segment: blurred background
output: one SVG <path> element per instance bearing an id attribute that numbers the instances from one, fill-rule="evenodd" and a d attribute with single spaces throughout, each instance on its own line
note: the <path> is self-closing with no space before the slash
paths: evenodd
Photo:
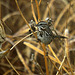
<path id="1" fill-rule="evenodd" d="M 39 8 L 41 20 L 44 20 L 44 22 L 47 17 L 48 17 L 52 19 L 53 21 L 53 26 L 59 34 L 63 34 L 64 36 L 64 32 L 66 28 L 68 29 L 69 33 L 69 40 L 68 38 L 69 46 L 70 60 L 71 66 L 73 71 L 75 71 L 75 66 L 74 68 L 75 64 L 75 0 L 37 0 L 39 4 Z M 2 49 L 5 50 L 12 47 L 12 45 L 10 44 L 10 40 L 15 43 L 25 36 L 27 36 L 29 33 L 29 29 L 19 12 L 18 8 L 15 2 L 15 0 L 0 0 L 1 8 L 0 12 L 1 14 L 1 19 L 6 23 L 7 27 L 4 24 L 4 27 L 7 38 L 9 41 L 5 41 L 2 46 Z M 44 56 L 43 56 L 40 54 L 39 54 L 27 46 L 23 44 L 24 41 L 28 42 L 32 44 L 36 47 L 41 49 L 40 46 L 39 46 L 37 41 L 34 36 L 31 36 L 29 37 L 25 40 L 21 42 L 17 45 L 18 49 L 26 63 L 30 69 L 34 74 L 35 75 L 41 75 L 39 70 L 38 69 L 40 68 L 35 67 L 37 66 L 32 64 L 35 64 L 31 61 L 30 60 L 33 53 L 35 56 L 36 61 L 39 63 L 44 73 L 46 73 L 44 61 Z M 19 58 L 17 53 L 15 49 L 14 47 L 14 49 L 9 52 L 8 51 L 7 57 L 16 70 L 18 71 L 20 75 L 30 75 L 25 67 Z M 31 2 L 31 0 L 17 0 L 18 2 L 18 4 L 22 12 L 28 23 L 30 23 L 31 20 L 35 20 L 32 13 Z M 7 61 L 6 58 L 2 58 L 1 60 L 0 58 L 0 75 L 16 75 L 16 73 L 11 67 Z M 62 60 L 64 56 L 64 49 L 65 48 L 61 49 L 60 44 L 61 43 L 56 41 L 58 41 L 58 39 L 54 41 L 50 44 L 53 49 L 60 60 L 62 61 Z M 50 65 L 49 68 L 53 70 L 50 70 L 50 75 L 55 75 L 57 71 L 56 69 L 50 61 Z M 36 4 L 35 0 L 33 0 L 32 5 L 33 3 L 34 11 L 37 19 L 38 21 L 38 16 Z M 59 65 L 55 63 L 57 66 L 58 68 L 59 66 Z M 62 73 L 65 74 L 64 70 Z M 7 28 L 8 26 L 9 28 L 9 29 Z M 50 54 L 52 55 L 51 52 Z M 67 63 L 66 61 L 65 64 Z M 69 71 L 69 68 L 68 69 Z"/>

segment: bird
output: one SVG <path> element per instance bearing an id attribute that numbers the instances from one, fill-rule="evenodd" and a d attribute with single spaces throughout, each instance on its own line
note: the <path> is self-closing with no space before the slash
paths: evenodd
<path id="1" fill-rule="evenodd" d="M 51 43 L 53 39 L 58 38 L 67 38 L 65 36 L 57 35 L 54 34 L 51 29 L 49 25 L 50 24 L 44 21 L 40 21 L 40 23 L 39 21 L 37 25 L 36 23 L 37 31 L 37 38 L 38 40 L 46 45 L 50 44 Z"/>

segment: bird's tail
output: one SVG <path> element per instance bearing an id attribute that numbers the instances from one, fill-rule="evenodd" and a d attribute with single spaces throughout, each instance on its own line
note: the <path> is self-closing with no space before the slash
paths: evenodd
<path id="1" fill-rule="evenodd" d="M 67 37 L 59 35 L 55 35 L 54 38 L 64 38 L 62 39 L 66 38 L 67 38 Z"/>

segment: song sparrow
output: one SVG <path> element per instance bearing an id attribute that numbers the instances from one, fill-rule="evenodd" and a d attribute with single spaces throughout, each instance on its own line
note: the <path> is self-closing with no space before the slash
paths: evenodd
<path id="1" fill-rule="evenodd" d="M 51 43 L 53 39 L 58 38 L 66 38 L 66 37 L 58 35 L 55 35 L 52 31 L 52 29 L 50 29 L 51 24 L 52 26 L 52 21 L 48 19 L 48 21 L 47 22 L 43 21 L 40 21 L 38 24 L 34 25 L 32 24 L 31 28 L 34 29 L 34 26 L 38 27 L 37 28 L 37 36 L 38 40 L 45 44 L 46 45 L 50 44 Z M 34 31 L 35 30 L 33 30 L 33 31 Z"/>
<path id="2" fill-rule="evenodd" d="M 66 37 L 58 35 L 55 35 L 50 28 L 48 24 L 49 23 L 44 22 L 46 21 L 42 21 L 40 22 L 36 25 L 38 29 L 37 35 L 38 39 L 39 40 L 46 45 L 50 44 L 51 43 L 53 39 L 58 38 L 66 38 Z"/>

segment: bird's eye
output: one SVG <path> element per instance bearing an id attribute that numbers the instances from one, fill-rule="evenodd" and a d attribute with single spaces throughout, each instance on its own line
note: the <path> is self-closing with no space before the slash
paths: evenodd
<path id="1" fill-rule="evenodd" d="M 31 26 L 32 30 L 35 31 L 36 31 L 36 28 L 33 26 Z"/>
<path id="2" fill-rule="evenodd" d="M 40 31 L 40 35 L 42 38 L 43 35 Z"/>

